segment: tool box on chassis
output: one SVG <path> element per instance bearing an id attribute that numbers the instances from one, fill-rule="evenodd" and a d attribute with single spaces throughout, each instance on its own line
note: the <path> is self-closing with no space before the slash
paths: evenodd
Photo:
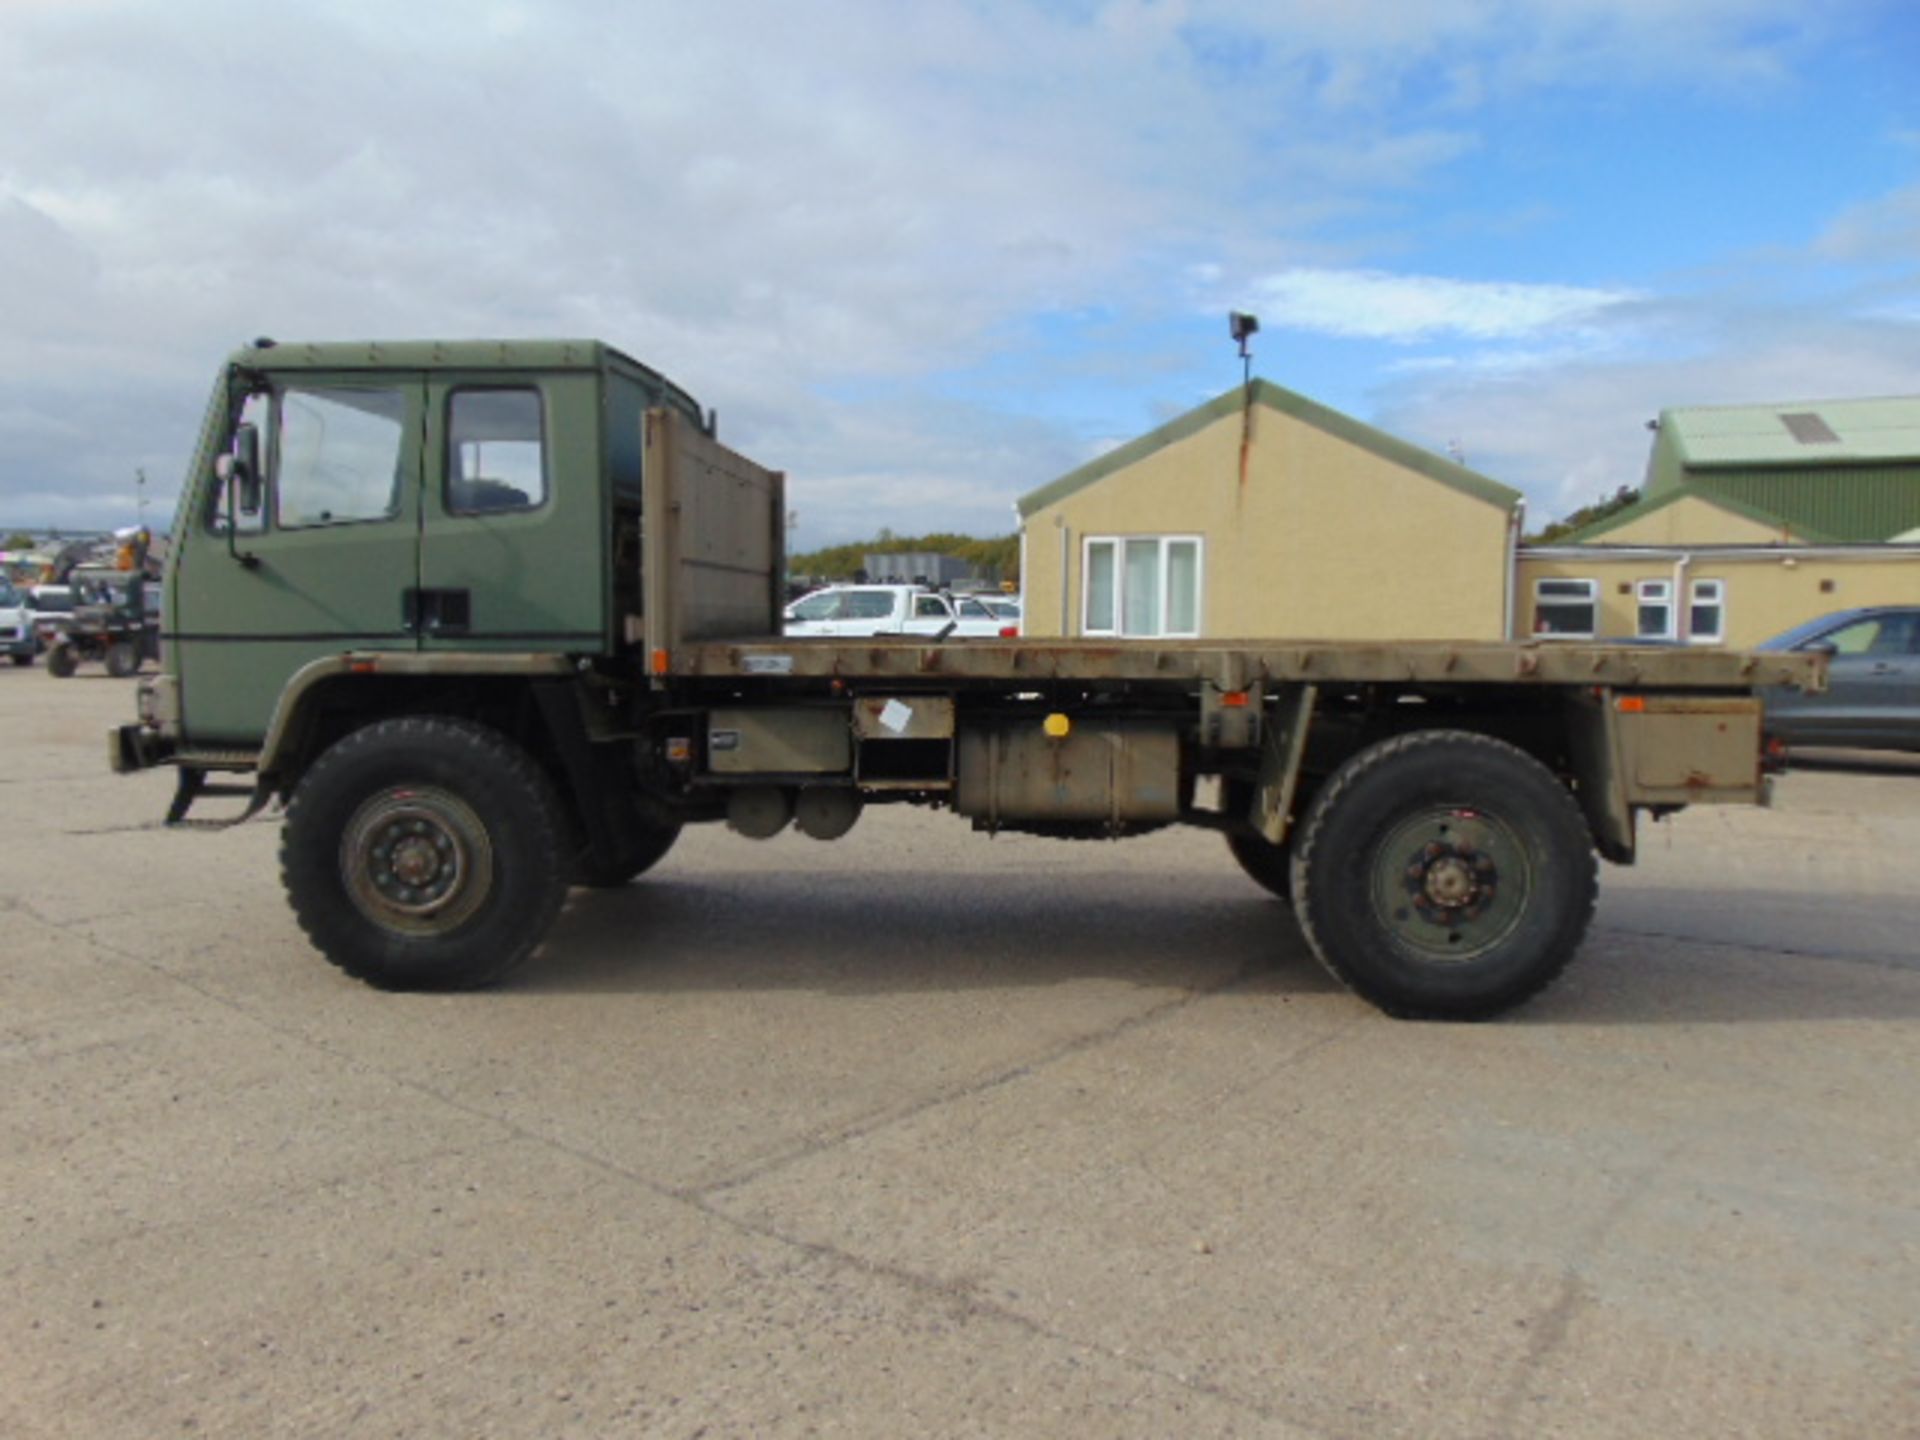
<path id="1" fill-rule="evenodd" d="M 1474 1018 L 1517 1004 L 1553 979 L 1578 947 L 1594 908 L 1597 855 L 1630 862 L 1638 817 L 1697 803 L 1765 802 L 1758 686 L 1820 683 L 1818 657 L 1553 643 L 783 639 L 784 480 L 719 444 L 695 403 L 652 371 L 597 343 L 427 343 L 251 347 L 223 370 L 182 499 L 168 571 L 164 671 L 141 686 L 141 721 L 112 735 L 116 768 L 176 767 L 175 824 L 207 793 L 245 796 L 244 817 L 283 802 L 282 873 L 295 914 L 321 953 L 349 974 L 388 987 L 471 986 L 497 978 L 536 948 L 571 885 L 622 885 L 658 862 L 685 823 L 723 820 L 742 835 L 840 837 L 872 803 L 948 807 L 984 830 L 1117 839 L 1179 823 L 1216 829 L 1246 873 L 1289 903 L 1315 955 L 1354 990 L 1393 1014 Z"/>

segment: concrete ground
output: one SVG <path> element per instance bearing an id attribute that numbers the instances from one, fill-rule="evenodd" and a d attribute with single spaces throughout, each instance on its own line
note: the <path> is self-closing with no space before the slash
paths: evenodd
<path id="1" fill-rule="evenodd" d="M 1112 846 L 973 836 L 951 816 L 879 811 L 839 845 L 691 832 L 654 875 L 620 893 L 576 897 L 547 950 L 506 989 L 454 997 L 383 996 L 340 977 L 305 946 L 280 897 L 271 822 L 213 835 L 160 832 L 168 778 L 107 775 L 103 730 L 128 714 L 132 687 L 89 672 L 60 683 L 38 670 L 0 671 L 0 897 L 6 930 L 0 1004 L 0 1433 L 10 1437 L 299 1436 L 1920 1436 L 1920 764 L 1797 770 L 1771 810 L 1694 811 L 1649 832 L 1637 870 L 1607 870 L 1597 927 L 1563 983 L 1510 1020 L 1469 1028 L 1393 1023 L 1336 989 L 1313 964 L 1284 909 L 1239 874 L 1213 835 L 1175 832 Z"/>

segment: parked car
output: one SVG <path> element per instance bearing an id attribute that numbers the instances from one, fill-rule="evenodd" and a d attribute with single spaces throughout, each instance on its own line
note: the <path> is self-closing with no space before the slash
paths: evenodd
<path id="1" fill-rule="evenodd" d="M 66 585 L 44 584 L 30 587 L 26 598 L 34 613 L 33 623 L 39 650 L 45 650 L 66 627 L 80 599 L 74 587 Z"/>
<path id="2" fill-rule="evenodd" d="M 1813 694 L 1773 689 L 1763 692 L 1768 736 L 1791 745 L 1824 745 L 1920 752 L 1920 606 L 1855 608 L 1819 617 L 1760 644 L 1756 650 L 1815 652 L 1829 656 L 1829 680 L 1826 692 Z"/>
<path id="3" fill-rule="evenodd" d="M 786 607 L 784 628 L 787 635 L 845 637 L 899 635 L 948 638 L 1000 637 L 1007 628 L 978 601 L 906 584 L 830 585 L 800 598 Z"/>
<path id="4" fill-rule="evenodd" d="M 984 594 L 978 597 L 979 601 L 1005 625 L 1012 625 L 1017 635 L 1023 626 L 1023 613 L 1021 597 L 1014 595 L 1000 595 Z"/>
<path id="5" fill-rule="evenodd" d="M 30 666 L 39 647 L 34 624 L 34 613 L 23 594 L 7 581 L 0 579 L 0 653 L 6 654 L 15 666 Z"/>

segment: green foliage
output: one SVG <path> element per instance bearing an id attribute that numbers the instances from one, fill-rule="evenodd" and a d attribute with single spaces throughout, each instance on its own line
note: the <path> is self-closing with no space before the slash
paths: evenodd
<path id="1" fill-rule="evenodd" d="M 1019 583 L 1019 542 L 1017 534 L 985 540 L 954 533 L 938 532 L 917 537 L 897 536 L 884 527 L 873 540 L 848 543 L 792 555 L 788 573 L 820 580 L 850 580 L 861 566 L 866 554 L 927 552 L 950 555 L 966 562 L 983 574 L 997 574 L 1001 581 Z"/>
<path id="2" fill-rule="evenodd" d="M 35 536 L 23 531 L 8 534 L 4 542 L 0 542 L 0 547 L 10 551 L 34 549 L 37 542 Z"/>
<path id="3" fill-rule="evenodd" d="M 1525 537 L 1527 543 L 1538 544 L 1552 543 L 1613 515 L 1638 502 L 1641 497 L 1640 488 L 1621 485 L 1612 496 L 1577 509 L 1560 520 L 1550 523 L 1537 532 Z"/>

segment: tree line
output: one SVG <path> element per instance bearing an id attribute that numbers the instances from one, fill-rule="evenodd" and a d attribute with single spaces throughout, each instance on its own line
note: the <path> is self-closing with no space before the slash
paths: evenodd
<path id="1" fill-rule="evenodd" d="M 1019 540 L 1017 535 L 983 539 L 955 533 L 936 532 L 918 536 L 900 536 L 883 527 L 872 540 L 845 543 L 792 554 L 788 572 L 824 580 L 851 580 L 863 566 L 865 555 L 881 553 L 933 553 L 953 556 L 971 565 L 978 572 L 1005 582 L 1019 583 Z"/>

